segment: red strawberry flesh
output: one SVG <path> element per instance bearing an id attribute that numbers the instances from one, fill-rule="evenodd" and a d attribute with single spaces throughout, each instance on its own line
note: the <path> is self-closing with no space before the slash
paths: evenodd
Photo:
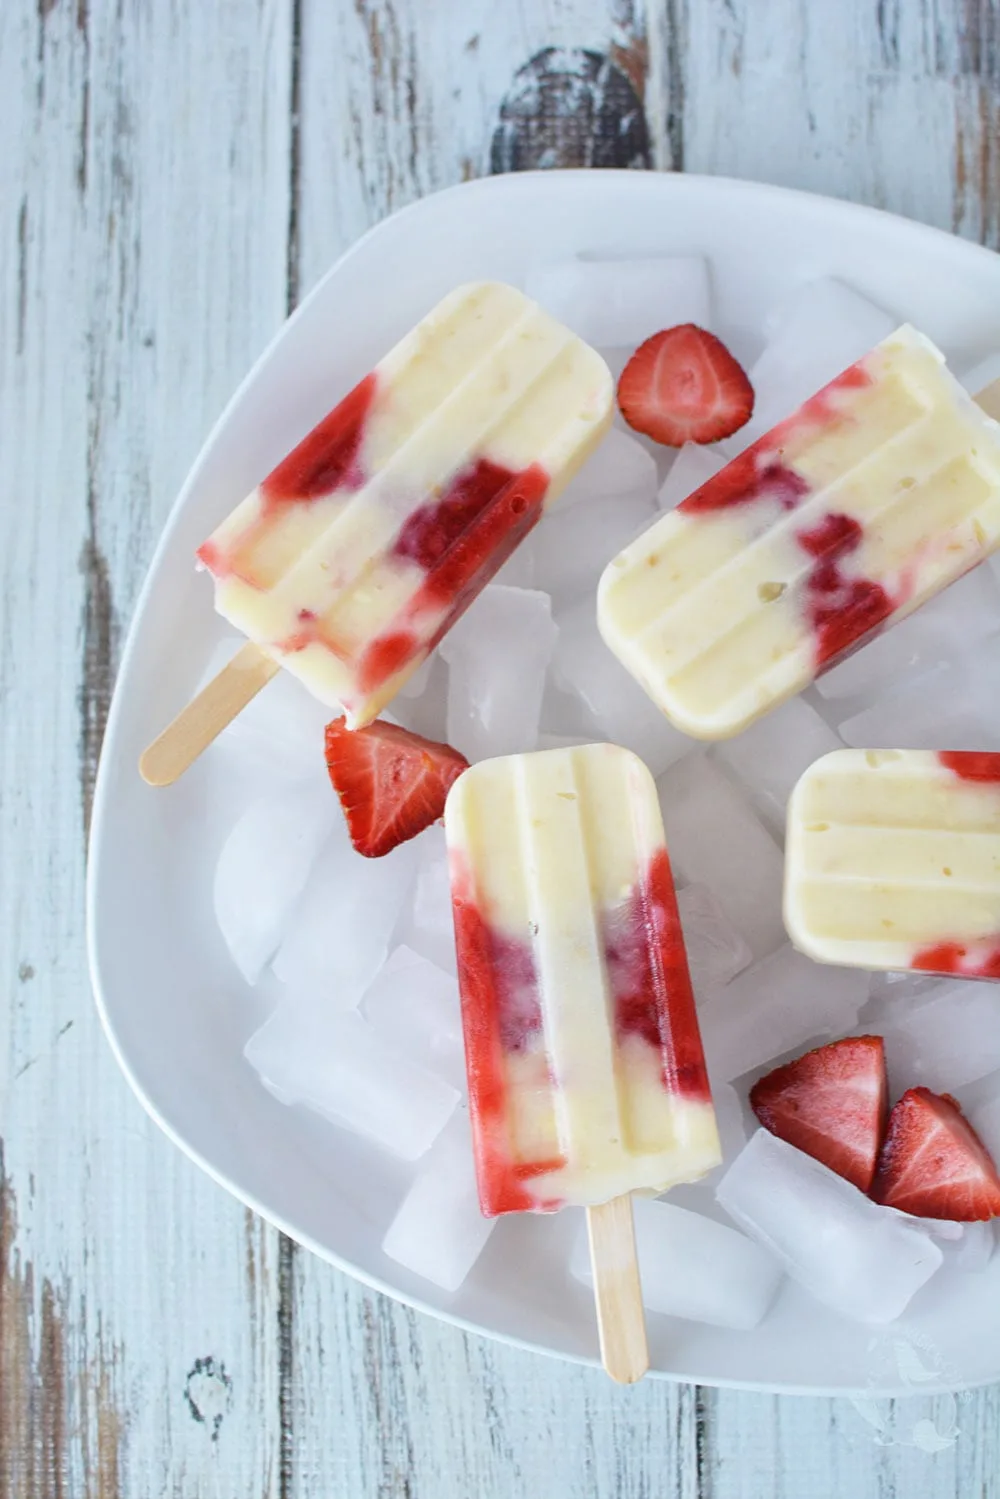
<path id="1" fill-rule="evenodd" d="M 916 1216 L 957 1221 L 981 1221 L 1000 1215 L 1000 1178 L 989 1152 L 950 1094 L 936 1094 L 922 1086 L 909 1089 L 892 1109 L 871 1194 L 876 1201 Z"/>
<path id="2" fill-rule="evenodd" d="M 887 1094 L 884 1048 L 881 1036 L 850 1037 L 813 1050 L 759 1078 L 750 1093 L 750 1104 L 760 1123 L 773 1134 L 809 1154 L 865 1192 L 869 1190 L 874 1174 L 886 1112 Z"/>
<path id="3" fill-rule="evenodd" d="M 340 799 L 355 850 L 368 857 L 380 857 L 419 833 L 441 817 L 449 788 L 468 766 L 466 759 L 449 745 L 431 741 L 404 729 L 379 720 L 360 730 L 348 730 L 342 717 L 327 725 L 325 740 L 326 759 L 331 781 Z"/>
<path id="4" fill-rule="evenodd" d="M 754 407 L 754 392 L 746 373 L 720 340 L 695 324 L 685 324 L 656 333 L 638 348 L 620 376 L 617 395 L 620 409 L 628 425 L 665 445 L 679 447 L 688 441 L 705 444 L 730 436 L 749 420 Z"/>

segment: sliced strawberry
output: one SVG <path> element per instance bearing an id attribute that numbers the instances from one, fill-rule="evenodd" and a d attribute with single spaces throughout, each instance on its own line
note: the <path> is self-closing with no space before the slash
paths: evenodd
<path id="1" fill-rule="evenodd" d="M 950 1094 L 936 1094 L 924 1087 L 908 1089 L 892 1110 L 871 1193 L 874 1200 L 917 1216 L 958 1221 L 981 1221 L 1000 1215 L 1000 1176 L 988 1151 Z"/>
<path id="2" fill-rule="evenodd" d="M 850 1037 L 813 1050 L 761 1077 L 750 1091 L 750 1105 L 762 1125 L 772 1133 L 810 1155 L 867 1193 L 872 1183 L 886 1113 L 887 1089 L 884 1048 L 881 1036 Z"/>
<path id="3" fill-rule="evenodd" d="M 343 806 L 353 846 L 366 857 L 379 857 L 422 831 L 442 815 L 449 786 L 469 767 L 466 759 L 449 745 L 433 742 L 397 726 L 377 720 L 366 728 L 350 731 L 340 717 L 327 725 L 325 739 L 326 759 L 330 777 Z"/>
<path id="4" fill-rule="evenodd" d="M 717 337 L 693 324 L 685 324 L 656 333 L 637 349 L 620 376 L 617 395 L 621 413 L 630 426 L 667 446 L 680 447 L 685 441 L 706 444 L 729 436 L 747 423 L 754 409 L 754 390 L 744 370 Z"/>

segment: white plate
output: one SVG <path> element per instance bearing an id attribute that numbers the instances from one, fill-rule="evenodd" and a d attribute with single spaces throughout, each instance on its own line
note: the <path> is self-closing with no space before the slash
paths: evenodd
<path id="1" fill-rule="evenodd" d="M 209 843 L 226 788 L 213 786 L 204 763 L 167 791 L 144 786 L 135 767 L 141 748 L 190 695 L 219 633 L 209 586 L 192 568 L 192 551 L 214 525 L 405 329 L 456 283 L 483 276 L 521 282 L 529 262 L 583 251 L 612 256 L 704 251 L 714 264 L 719 329 L 748 357 L 767 308 L 794 282 L 836 274 L 971 363 L 1000 348 L 1000 257 L 943 233 L 865 208 L 750 183 L 654 173 L 556 172 L 489 178 L 426 199 L 377 226 L 335 266 L 257 364 L 212 432 L 174 507 L 138 605 L 110 714 L 95 799 L 88 892 L 91 965 L 100 1011 L 120 1063 L 145 1106 L 168 1134 L 218 1181 L 301 1243 L 383 1291 L 471 1329 L 562 1356 L 593 1360 L 597 1349 L 592 1305 L 563 1271 L 565 1248 L 577 1227 L 573 1211 L 543 1223 L 524 1216 L 503 1221 L 464 1289 L 449 1297 L 384 1258 L 378 1247 L 401 1191 L 399 1171 L 382 1153 L 270 1098 L 242 1056 L 245 1041 L 262 1017 L 224 952 L 212 913 Z M 658 1373 L 707 1383 L 808 1392 L 890 1393 L 902 1387 L 891 1352 L 894 1338 L 911 1337 L 930 1376 L 922 1391 L 1000 1378 L 1000 1255 L 987 1273 L 932 1281 L 905 1320 L 882 1333 L 837 1319 L 789 1285 L 763 1326 L 749 1334 L 651 1317 L 651 1354 Z"/>

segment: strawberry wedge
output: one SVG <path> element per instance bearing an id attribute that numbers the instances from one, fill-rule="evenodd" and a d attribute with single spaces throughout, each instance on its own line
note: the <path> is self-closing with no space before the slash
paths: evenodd
<path id="1" fill-rule="evenodd" d="M 449 745 L 428 740 L 401 727 L 378 720 L 362 730 L 347 730 L 343 717 L 328 723 L 325 734 L 326 761 L 332 783 L 342 804 L 354 848 L 367 857 L 380 857 L 421 832 L 442 816 L 450 785 L 469 767 L 466 759 Z"/>
<path id="2" fill-rule="evenodd" d="M 936 1094 L 922 1086 L 909 1089 L 893 1108 L 870 1196 L 877 1202 L 920 1217 L 962 1221 L 983 1221 L 1000 1215 L 1000 1178 L 988 1151 L 950 1094 Z"/>
<path id="3" fill-rule="evenodd" d="M 887 1086 L 884 1047 L 881 1036 L 849 1037 L 813 1050 L 761 1077 L 750 1091 L 750 1105 L 761 1124 L 772 1133 L 816 1159 L 866 1193 L 874 1177 L 887 1105 Z"/>

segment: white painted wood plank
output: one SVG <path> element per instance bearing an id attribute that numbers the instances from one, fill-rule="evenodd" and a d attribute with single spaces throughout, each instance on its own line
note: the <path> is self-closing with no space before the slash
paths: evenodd
<path id="1" fill-rule="evenodd" d="M 772 1491 L 828 1499 L 850 1494 L 853 1499 L 875 1499 L 894 1494 L 912 1499 L 934 1499 L 938 1496 L 995 1495 L 1000 1467 L 1000 1424 L 997 1419 L 997 1388 L 952 1396 L 871 1402 L 763 1396 L 721 1391 L 710 1415 L 705 1446 L 705 1493 L 713 1499 L 755 1499 Z"/>
<path id="2" fill-rule="evenodd" d="M 868 203 L 978 238 L 996 236 L 997 221 L 995 83 L 982 73 L 998 66 L 986 34 L 991 6 L 970 6 L 959 0 L 822 4 L 801 0 L 772 0 L 764 7 L 751 0 L 653 0 L 649 7 L 650 63 L 649 108 L 659 164 L 790 185 Z M 677 119 L 670 150 L 663 150 L 668 112 Z"/>
<path id="3" fill-rule="evenodd" d="M 0 9 L 0 440 L 5 480 L 0 519 L 0 698 L 0 976 L 0 1137 L 4 1138 L 0 1248 L 0 1496 L 268 1495 L 276 1491 L 279 1456 L 276 1237 L 193 1168 L 143 1115 L 112 1059 L 91 1003 L 82 932 L 84 819 L 117 643 L 165 511 L 215 413 L 284 314 L 288 204 L 290 5 L 278 0 L 218 6 L 7 1 Z"/>
<path id="4" fill-rule="evenodd" d="M 294 1444 L 290 1493 L 296 1496 L 322 1493 L 359 1499 L 405 1495 L 410 1499 L 464 1499 L 485 1494 L 491 1499 L 524 1499 L 525 1495 L 635 1499 L 699 1499 L 699 1414 L 695 1388 L 647 1381 L 628 1390 L 617 1387 L 602 1372 L 561 1363 L 457 1332 L 350 1282 L 325 1265 L 300 1253 L 295 1262 Z"/>
<path id="5" fill-rule="evenodd" d="M 642 52 L 643 36 L 638 6 L 619 0 L 469 0 L 435 9 L 433 22 L 424 0 L 302 1 L 302 46 L 299 244 L 301 287 L 305 292 L 369 225 L 423 194 L 486 172 L 499 106 L 517 71 L 544 47 L 591 48 L 602 54 L 615 46 L 629 67 Z"/>

